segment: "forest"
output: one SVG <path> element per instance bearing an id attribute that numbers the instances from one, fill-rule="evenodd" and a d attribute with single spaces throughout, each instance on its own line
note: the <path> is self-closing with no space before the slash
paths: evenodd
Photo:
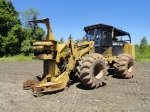
<path id="1" fill-rule="evenodd" d="M 32 43 L 35 41 L 44 39 L 45 35 L 45 31 L 37 24 L 32 24 L 34 23 L 29 24 L 28 20 L 36 20 L 40 14 L 40 12 L 34 8 L 32 7 L 31 6 L 28 10 L 21 12 L 16 10 L 16 9 L 11 1 L 7 0 L 0 0 L 0 57 L 4 57 L 19 55 L 21 54 L 25 56 L 32 54 Z M 147 37 L 143 36 L 140 41 L 139 44 L 135 44 L 136 58 L 136 59 L 140 61 L 142 59 L 150 59 L 150 45 L 148 42 Z M 60 42 L 64 43 L 63 37 L 60 37 Z M 71 33 L 68 38 L 72 38 Z M 81 41 L 83 38 L 84 37 L 81 37 Z"/>

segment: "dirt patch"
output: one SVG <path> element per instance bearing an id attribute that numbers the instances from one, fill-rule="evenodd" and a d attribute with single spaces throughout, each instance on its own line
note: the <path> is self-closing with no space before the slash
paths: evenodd
<path id="1" fill-rule="evenodd" d="M 137 67 L 135 77 L 131 79 L 121 79 L 113 78 L 112 75 L 109 76 L 105 86 L 94 90 L 85 90 L 79 83 L 75 83 L 71 85 L 67 90 L 52 94 L 50 94 L 40 97 L 34 97 L 31 90 L 22 90 L 22 83 L 29 78 L 42 74 L 43 70 L 42 69 L 42 61 L 25 61 L 21 62 L 0 62 L 0 111 L 5 112 L 10 112 L 8 111 L 15 112 L 56 112 L 93 112 L 128 112 L 126 111 L 135 112 L 146 112 L 150 111 L 150 63 L 137 63 Z"/>

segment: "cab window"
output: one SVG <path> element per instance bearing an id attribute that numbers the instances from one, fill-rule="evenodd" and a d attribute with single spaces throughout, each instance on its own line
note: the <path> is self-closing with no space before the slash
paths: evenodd
<path id="1" fill-rule="evenodd" d="M 95 37 L 95 40 L 94 45 L 96 46 L 100 46 L 101 34 L 101 29 L 99 29 L 98 28 L 97 33 Z"/>
<path id="2" fill-rule="evenodd" d="M 85 37 L 87 37 L 87 41 L 89 41 L 93 40 L 94 30 L 90 30 L 87 32 L 87 36 Z"/>

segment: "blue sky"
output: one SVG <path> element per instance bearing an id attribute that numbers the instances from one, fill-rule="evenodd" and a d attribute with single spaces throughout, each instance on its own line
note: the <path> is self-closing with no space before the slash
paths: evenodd
<path id="1" fill-rule="evenodd" d="M 111 25 L 117 28 L 121 28 L 126 31 L 129 32 L 132 38 L 132 42 L 133 44 L 138 43 L 140 43 L 140 40 L 144 37 L 142 36 L 146 36 L 149 44 L 150 44 L 150 0 L 11 0 L 17 11 L 25 11 L 29 9 L 31 7 L 33 7 L 40 12 L 40 16 L 38 17 L 39 19 L 48 17 L 50 20 L 51 26 L 55 37 L 58 41 L 62 36 L 66 42 L 68 38 L 70 34 L 71 34 L 74 40 L 77 40 L 78 38 L 82 38 L 84 34 L 85 34 L 83 30 L 84 26 L 101 23 Z"/>

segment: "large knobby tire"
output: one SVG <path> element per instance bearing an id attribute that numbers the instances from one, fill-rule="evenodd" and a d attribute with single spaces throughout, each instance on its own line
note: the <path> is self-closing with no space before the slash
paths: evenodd
<path id="1" fill-rule="evenodd" d="M 132 55 L 124 53 L 125 54 L 120 54 L 115 61 L 114 67 L 115 75 L 116 76 L 120 78 L 123 78 L 127 79 L 132 78 L 135 72 L 135 68 L 136 64 L 135 66 L 136 62 L 135 64 L 135 59 Z"/>
<path id="2" fill-rule="evenodd" d="M 100 54 L 94 53 L 90 53 L 92 54 L 87 55 L 84 57 L 82 59 L 79 63 L 78 70 L 79 75 L 79 79 L 81 83 L 84 87 L 91 88 L 99 88 L 97 87 L 102 86 L 102 84 L 104 80 L 105 79 L 107 74 L 108 74 L 107 70 L 108 68 L 107 64 L 108 64 L 106 60 L 105 62 L 105 58 Z"/>

